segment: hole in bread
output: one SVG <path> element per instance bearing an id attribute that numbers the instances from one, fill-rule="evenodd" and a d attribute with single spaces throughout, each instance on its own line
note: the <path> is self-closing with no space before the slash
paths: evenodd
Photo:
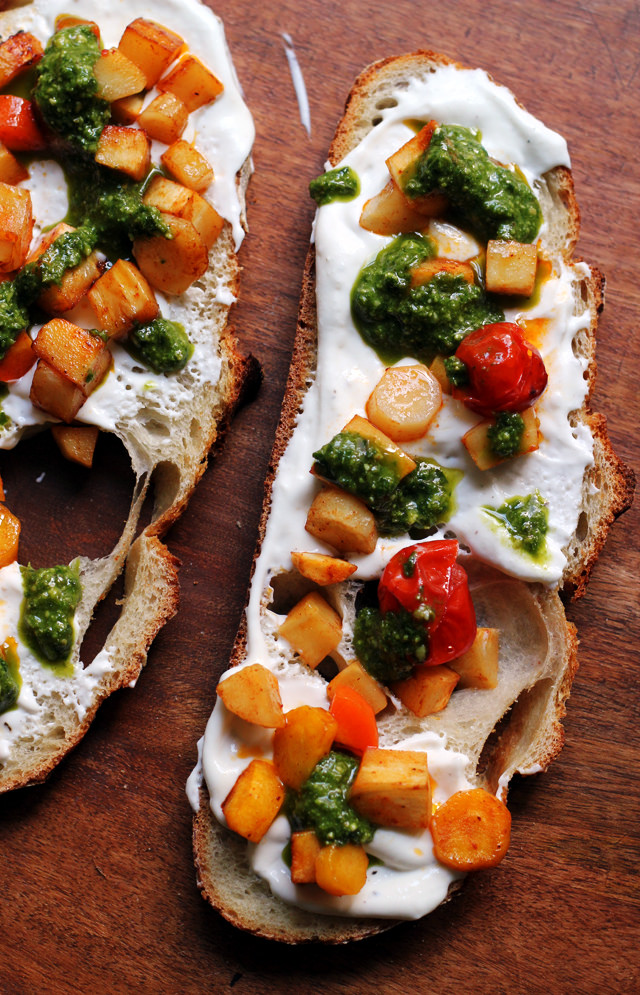
<path id="1" fill-rule="evenodd" d="M 588 517 L 585 511 L 582 511 L 579 516 L 576 528 L 576 538 L 580 543 L 587 537 L 588 531 Z"/>
<path id="2" fill-rule="evenodd" d="M 80 658 L 85 668 L 91 663 L 103 647 L 109 633 L 119 617 L 120 613 L 120 603 L 124 592 L 124 578 L 122 574 L 117 579 L 105 598 L 99 602 L 94 611 L 93 618 L 83 638 L 80 649 Z"/>
<path id="3" fill-rule="evenodd" d="M 384 97 L 378 101 L 375 105 L 376 109 L 381 110 L 395 107 L 399 104 L 396 98 L 390 97 Z"/>
<path id="4" fill-rule="evenodd" d="M 371 123 L 372 127 L 376 127 L 377 126 L 381 123 L 383 119 L 379 114 L 371 119 Z"/>

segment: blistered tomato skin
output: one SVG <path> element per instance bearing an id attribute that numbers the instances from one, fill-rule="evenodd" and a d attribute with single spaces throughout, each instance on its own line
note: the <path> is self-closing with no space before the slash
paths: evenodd
<path id="1" fill-rule="evenodd" d="M 509 321 L 483 326 L 466 337 L 456 350 L 455 356 L 467 366 L 469 382 L 464 388 L 454 388 L 453 394 L 472 410 L 488 417 L 495 413 L 504 411 L 519 412 L 531 406 L 544 390 L 548 379 L 543 360 L 538 350 L 525 340 L 518 325 Z"/>

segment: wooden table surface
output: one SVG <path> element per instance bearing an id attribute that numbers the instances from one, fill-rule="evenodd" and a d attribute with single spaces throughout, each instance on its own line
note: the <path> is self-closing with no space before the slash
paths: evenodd
<path id="1" fill-rule="evenodd" d="M 637 669 L 639 644 L 637 510 L 632 509 L 615 526 L 583 600 L 568 608 L 581 633 L 580 668 L 569 705 L 564 752 L 546 775 L 515 781 L 509 798 L 515 825 L 510 853 L 498 869 L 475 876 L 452 902 L 421 922 L 406 924 L 370 941 L 339 948 L 285 948 L 235 931 L 207 906 L 197 891 L 191 853 L 191 814 L 183 791 L 242 612 L 266 471 L 290 356 L 300 281 L 313 211 L 305 186 L 323 167 L 329 141 L 355 74 L 372 60 L 423 46 L 491 71 L 534 113 L 568 138 L 583 221 L 579 252 L 607 274 L 607 304 L 599 331 L 597 406 L 607 414 L 615 448 L 629 463 L 637 459 L 640 190 L 637 143 L 640 8 L 636 0 L 489 0 L 323 2 L 219 0 L 230 48 L 256 123 L 255 170 L 249 193 L 250 234 L 242 247 L 243 287 L 234 318 L 243 347 L 260 359 L 265 381 L 257 398 L 238 414 L 220 457 L 210 466 L 186 514 L 169 535 L 169 546 L 181 561 L 181 612 L 158 637 L 136 690 L 119 692 L 103 706 L 87 737 L 45 784 L 0 800 L 1 995 L 48 993 L 197 993 L 234 991 L 234 995 L 300 992 L 587 993 L 640 991 L 637 867 L 639 834 Z M 125 455 L 112 440 L 102 438 L 93 474 L 62 465 L 45 434 L 0 459 L 11 505 L 23 519 L 22 561 L 52 562 L 80 551 L 94 556 L 110 547 L 125 513 L 131 480 Z M 312 127 L 310 138 L 302 126 L 285 56 L 282 32 L 291 34 L 308 89 Z M 97 627 L 104 632 L 109 610 L 98 614 Z"/>

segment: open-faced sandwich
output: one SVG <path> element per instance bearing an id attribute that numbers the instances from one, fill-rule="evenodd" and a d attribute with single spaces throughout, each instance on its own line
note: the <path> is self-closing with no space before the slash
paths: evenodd
<path id="1" fill-rule="evenodd" d="M 603 419 L 588 408 L 594 373 L 594 336 L 604 283 L 598 271 L 572 259 L 579 221 L 566 145 L 485 74 L 426 51 L 371 65 L 356 81 L 329 153 L 329 170 L 310 185 L 319 206 L 303 289 L 295 349 L 267 492 L 246 615 L 187 789 L 195 815 L 195 851 L 200 886 L 208 900 L 230 921 L 260 935 L 286 941 L 345 941 L 427 913 L 448 897 L 466 872 L 497 865 L 509 846 L 508 782 L 514 774 L 545 769 L 561 748 L 564 705 L 577 664 L 575 630 L 566 620 L 559 591 L 581 592 L 613 518 L 631 501 L 632 480 L 608 444 Z"/>
<path id="2" fill-rule="evenodd" d="M 19 508 L 0 508 L 0 791 L 42 779 L 83 734 L 101 700 L 115 689 L 136 682 L 151 640 L 177 607 L 177 563 L 159 539 L 180 514 L 206 465 L 207 455 L 238 400 L 254 365 L 239 354 L 227 321 L 238 290 L 237 252 L 245 232 L 244 203 L 254 133 L 225 41 L 222 23 L 199 0 L 117 0 L 99 9 L 87 0 L 36 0 L 1 14 L 0 74 L 0 447 L 11 450 L 24 435 L 51 425 L 53 437 L 65 456 L 90 467 L 99 430 L 114 433 L 128 449 L 136 479 L 130 512 L 117 546 L 107 557 L 92 561 L 80 554 L 71 564 L 18 565 Z M 120 617 L 92 664 L 84 668 L 79 650 L 96 604 L 109 590 L 126 562 L 126 589 Z M 136 540 L 136 522 L 153 476 L 155 504 L 150 522 Z"/>

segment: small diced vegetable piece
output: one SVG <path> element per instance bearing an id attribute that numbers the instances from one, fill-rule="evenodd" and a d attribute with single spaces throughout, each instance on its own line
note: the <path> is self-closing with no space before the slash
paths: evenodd
<path id="1" fill-rule="evenodd" d="M 419 717 L 423 717 L 443 710 L 448 703 L 452 693 L 459 680 L 459 675 L 444 664 L 433 666 L 420 666 L 416 668 L 412 676 L 402 681 L 391 683 L 391 689 L 409 710 Z"/>
<path id="2" fill-rule="evenodd" d="M 224 220 L 212 206 L 202 197 L 197 193 L 192 191 L 189 201 L 181 213 L 181 217 L 191 223 L 202 239 L 208 250 L 212 247 L 223 230 Z"/>
<path id="3" fill-rule="evenodd" d="M 462 441 L 469 454 L 481 471 L 492 468 L 503 462 L 505 458 L 495 454 L 490 447 L 487 433 L 490 427 L 495 424 L 494 420 L 488 418 L 478 423 L 463 436 Z M 539 448 L 539 424 L 534 410 L 531 406 L 520 413 L 524 421 L 524 430 L 518 451 L 512 458 L 526 454 Z"/>
<path id="4" fill-rule="evenodd" d="M 426 230 L 427 237 L 435 244 L 437 249 L 436 256 L 463 261 L 470 260 L 480 255 L 481 251 L 481 246 L 471 235 L 452 224 L 440 219 L 430 218 Z"/>
<path id="5" fill-rule="evenodd" d="M 330 894 L 340 896 L 357 894 L 365 884 L 368 865 L 368 856 L 364 848 L 360 845 L 355 844 L 337 845 L 333 844 L 321 848 L 315 863 L 315 879 L 319 887 Z"/>
<path id="6" fill-rule="evenodd" d="M 84 296 L 100 275 L 102 266 L 98 253 L 94 250 L 77 266 L 66 270 L 59 285 L 51 284 L 40 293 L 38 303 L 43 310 L 57 314 L 63 313 L 74 307 Z M 40 242 L 30 255 L 27 261 L 31 262 L 41 257 L 45 252 L 61 235 L 76 229 L 62 221 L 43 236 Z"/>
<path id="7" fill-rule="evenodd" d="M 155 207 L 162 212 L 180 216 L 180 212 L 186 208 L 192 193 L 188 188 L 161 175 L 155 175 L 149 184 L 143 196 L 143 203 L 148 206 Z"/>
<path id="8" fill-rule="evenodd" d="M 41 360 L 37 364 L 34 374 L 30 391 L 30 399 L 33 404 L 57 418 L 68 423 L 74 419 L 85 400 L 85 395 L 59 372 Z"/>
<path id="9" fill-rule="evenodd" d="M 353 661 L 337 674 L 329 683 L 327 687 L 327 692 L 330 702 L 339 688 L 351 687 L 369 703 L 375 715 L 387 706 L 387 697 L 381 684 L 366 671 L 359 661 Z"/>
<path id="10" fill-rule="evenodd" d="M 94 22 L 83 18 L 68 14 L 60 14 L 56 16 L 54 24 L 55 30 L 57 32 L 69 27 L 80 25 L 86 25 L 90 27 L 96 39 L 100 40 L 100 31 L 98 25 Z"/>
<path id="11" fill-rule="evenodd" d="M 161 212 L 170 214 L 190 222 L 199 234 L 208 249 L 213 245 L 224 227 L 224 220 L 207 201 L 197 193 L 180 184 L 161 176 L 155 176 L 143 196 L 143 203 L 158 208 Z"/>
<path id="12" fill-rule="evenodd" d="M 278 631 L 291 645 L 301 657 L 305 664 L 311 668 L 317 667 L 338 645 L 342 636 L 342 623 L 339 615 L 317 591 L 312 591 L 301 599 L 288 614 Z"/>
<path id="13" fill-rule="evenodd" d="M 43 54 L 43 46 L 35 36 L 25 31 L 21 31 L 8 38 L 0 44 L 0 87 L 4 87 L 18 75 L 23 70 L 39 62 Z"/>
<path id="14" fill-rule="evenodd" d="M 39 358 L 59 372 L 87 397 L 99 385 L 111 362 L 111 354 L 100 337 L 83 328 L 61 318 L 54 318 L 41 327 L 34 341 L 33 348 Z"/>
<path id="15" fill-rule="evenodd" d="M 417 751 L 378 749 L 368 749 L 364 755 L 349 794 L 349 802 L 363 815 L 379 825 L 412 829 L 420 829 L 428 826 L 431 813 L 431 784 L 429 776 L 426 753 Z"/>
<path id="16" fill-rule="evenodd" d="M 100 164 L 123 172 L 135 180 L 140 181 L 146 176 L 149 170 L 151 161 L 150 142 L 145 132 L 139 129 L 116 125 L 108 125 L 102 130 L 94 160 Z"/>
<path id="17" fill-rule="evenodd" d="M 167 239 L 160 235 L 149 238 L 135 240 L 133 244 L 133 253 L 139 268 L 152 286 L 167 294 L 181 294 L 196 280 L 206 272 L 208 265 L 208 255 L 207 246 L 190 221 L 167 214 L 162 215 L 171 232 L 173 239 Z"/>
<path id="18" fill-rule="evenodd" d="M 425 227 L 425 216 L 416 210 L 405 197 L 391 178 L 382 191 L 365 202 L 359 220 L 360 226 L 366 230 L 385 236 L 408 232 L 419 231 Z"/>
<path id="19" fill-rule="evenodd" d="M 118 46 L 119 50 L 145 73 L 146 81 L 146 88 L 152 87 L 158 80 L 160 76 L 183 49 L 184 43 L 182 38 L 160 24 L 144 18 L 137 18 L 126 27 Z"/>
<path id="20" fill-rule="evenodd" d="M 430 121 L 414 136 L 390 157 L 385 161 L 392 177 L 399 189 L 403 192 L 404 184 L 411 175 L 418 160 L 428 148 L 434 131 L 438 122 Z M 447 201 L 438 190 L 415 198 L 411 198 L 409 202 L 414 209 L 428 216 L 436 216 L 443 213 L 446 207 Z"/>
<path id="21" fill-rule="evenodd" d="M 395 442 L 407 442 L 424 436 L 430 424 L 442 405 L 442 390 L 436 377 L 423 365 L 396 367 L 387 369 L 369 397 L 366 406 L 366 410 L 369 420 Z"/>
<path id="22" fill-rule="evenodd" d="M 275 675 L 261 664 L 253 664 L 233 672 L 217 685 L 217 692 L 227 709 L 244 720 L 265 728 L 277 728 L 284 726 L 285 722 L 278 681 Z"/>
<path id="23" fill-rule="evenodd" d="M 136 65 L 119 49 L 114 48 L 109 50 L 104 50 L 93 67 L 93 72 L 98 82 L 97 96 L 110 102 L 137 94 L 145 88 L 146 80 L 144 72 Z"/>
<path id="24" fill-rule="evenodd" d="M 254 759 L 240 775 L 221 806 L 229 828 L 251 842 L 259 842 L 267 831 L 278 814 L 285 796 L 284 787 L 278 777 L 273 764 L 263 759 Z"/>
<path id="25" fill-rule="evenodd" d="M 325 708 L 313 707 L 304 705 L 291 710 L 285 714 L 285 726 L 275 730 L 273 741 L 273 759 L 276 771 L 285 785 L 298 790 L 308 778 L 316 765 L 331 749 L 337 727 L 336 721 Z"/>
<path id="26" fill-rule="evenodd" d="M 134 95 L 122 98 L 116 101 L 113 101 L 111 106 L 112 118 L 116 123 L 124 125 L 130 125 L 136 122 L 144 103 L 144 97 L 140 94 L 134 94 Z"/>
<path id="27" fill-rule="evenodd" d="M 186 107 L 180 99 L 172 93 L 160 93 L 151 101 L 139 115 L 138 123 L 151 138 L 169 145 L 179 139 L 187 123 L 188 117 L 188 112 Z"/>
<path id="28" fill-rule="evenodd" d="M 193 55 L 186 53 L 167 75 L 158 81 L 158 89 L 162 92 L 170 92 L 176 95 L 185 105 L 189 113 L 213 101 L 224 89 L 223 85 L 219 79 Z"/>
<path id="29" fill-rule="evenodd" d="M 527 244 L 511 241 L 490 240 L 487 245 L 486 258 L 485 285 L 488 292 L 529 297 L 533 292 L 535 285 L 537 262 L 537 247 L 535 243 Z"/>
<path id="30" fill-rule="evenodd" d="M 374 711 L 362 695 L 352 687 L 344 685 L 334 689 L 329 710 L 338 723 L 335 738 L 336 743 L 356 754 L 362 755 L 368 747 L 378 747 L 378 731 Z"/>
<path id="31" fill-rule="evenodd" d="M 31 197 L 28 190 L 0 182 L 0 273 L 8 273 L 18 269 L 25 263 L 32 235 L 34 221 L 32 212 Z"/>
<path id="32" fill-rule="evenodd" d="M 472 871 L 496 866 L 506 854 L 510 840 L 511 817 L 507 808 L 498 798 L 481 788 L 456 792 L 434 812 L 430 826 L 434 842 L 434 854 L 439 861 L 447 866 L 459 871 Z"/>
<path id="33" fill-rule="evenodd" d="M 21 527 L 19 519 L 3 504 L 0 504 L 0 568 L 4 567 L 17 560 L 20 533 Z"/>
<path id="34" fill-rule="evenodd" d="M 311 830 L 292 832 L 291 841 L 291 879 L 293 884 L 306 884 L 315 882 L 315 862 L 321 848 L 316 834 Z"/>
<path id="35" fill-rule="evenodd" d="M 14 185 L 28 178 L 29 174 L 28 170 L 17 160 L 6 146 L 0 143 L 0 182 L 5 183 L 10 185 Z"/>
<path id="36" fill-rule="evenodd" d="M 435 377 L 439 384 L 443 393 L 451 394 L 451 383 L 447 375 L 445 366 L 444 365 L 444 357 L 440 356 L 436 356 L 429 367 L 431 374 Z"/>
<path id="37" fill-rule="evenodd" d="M 34 351 L 32 340 L 26 331 L 21 331 L 13 344 L 7 351 L 4 357 L 0 362 L 0 382 L 10 382 L 18 380 L 28 372 L 36 361 L 37 357 Z"/>
<path id="38" fill-rule="evenodd" d="M 91 468 L 98 437 L 99 429 L 94 426 L 82 426 L 52 425 L 51 431 L 55 441 L 63 457 L 68 460 L 79 464 L 87 468 Z"/>
<path id="39" fill-rule="evenodd" d="M 496 687 L 498 682 L 499 630 L 494 628 L 478 628 L 475 639 L 469 650 L 448 664 L 460 677 L 458 688 L 492 689 Z"/>
<path id="40" fill-rule="evenodd" d="M 325 586 L 344 581 L 356 571 L 357 567 L 347 561 L 323 554 L 292 551 L 291 556 L 293 564 L 300 574 L 321 586 Z"/>
<path id="41" fill-rule="evenodd" d="M 460 276 L 470 285 L 474 284 L 475 276 L 474 270 L 470 263 L 456 260 L 439 258 L 433 258 L 422 261 L 411 273 L 411 286 L 416 287 L 429 282 L 437 273 L 444 273 L 454 276 Z"/>
<path id="42" fill-rule="evenodd" d="M 376 443 L 388 456 L 394 460 L 400 479 L 412 472 L 416 467 L 415 461 L 407 454 L 400 449 L 391 438 L 365 418 L 356 415 L 345 426 L 343 431 L 355 433 Z"/>
<path id="43" fill-rule="evenodd" d="M 109 333 L 111 337 L 122 338 L 138 323 L 145 324 L 155 319 L 160 311 L 152 289 L 146 279 L 135 265 L 127 260 L 118 259 L 115 264 L 102 275 L 90 289 L 87 299 L 96 316 L 99 327 Z"/>
<path id="44" fill-rule="evenodd" d="M 190 189 L 202 194 L 214 180 L 214 173 L 210 164 L 201 153 L 186 141 L 179 139 L 170 146 L 161 156 L 161 161 L 166 170 L 179 182 Z"/>
<path id="45" fill-rule="evenodd" d="M 330 487 L 322 490 L 313 501 L 308 512 L 305 528 L 311 535 L 342 552 L 371 553 L 375 549 L 378 535 L 374 516 L 364 503 L 354 496 L 338 488 Z"/>
<path id="46" fill-rule="evenodd" d="M 47 148 L 47 142 L 35 118 L 32 102 L 27 99 L 8 94 L 0 94 L 0 139 L 11 151 L 39 151 Z"/>

